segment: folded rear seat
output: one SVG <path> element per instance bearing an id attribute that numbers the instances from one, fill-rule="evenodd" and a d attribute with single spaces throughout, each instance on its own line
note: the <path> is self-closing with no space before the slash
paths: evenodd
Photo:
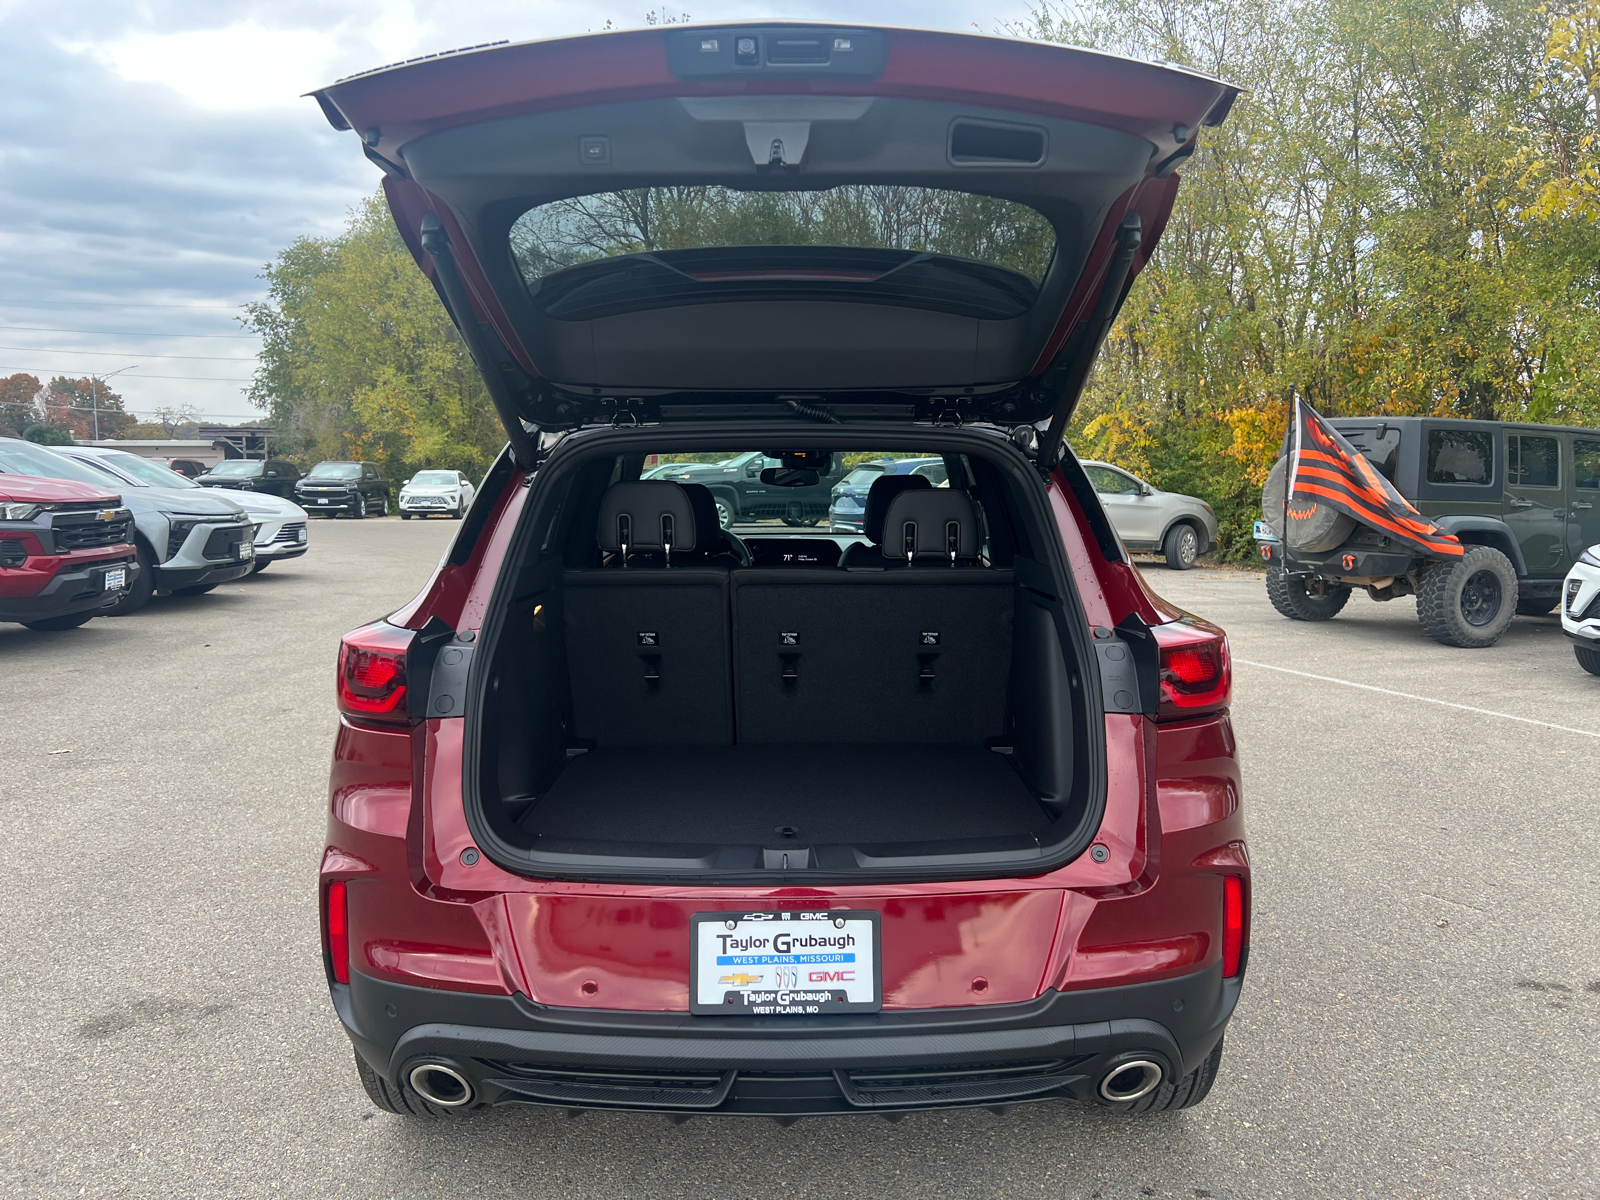
<path id="1" fill-rule="evenodd" d="M 890 502 L 884 525 L 882 570 L 823 570 L 743 569 L 732 572 L 738 730 L 740 743 L 875 742 L 879 743 L 977 745 L 1004 734 L 1014 606 L 1012 573 L 978 565 L 981 528 L 973 502 L 960 490 L 932 489 L 905 491 Z"/>
<path id="2" fill-rule="evenodd" d="M 571 689 L 573 737 L 593 740 L 598 748 L 650 745 L 729 745 L 733 740 L 729 638 L 729 570 L 702 541 L 716 545 L 715 531 L 701 531 L 690 499 L 681 486 L 667 481 L 627 481 L 613 484 L 603 497 L 596 531 L 606 566 L 565 571 L 563 582 L 565 641 Z"/>

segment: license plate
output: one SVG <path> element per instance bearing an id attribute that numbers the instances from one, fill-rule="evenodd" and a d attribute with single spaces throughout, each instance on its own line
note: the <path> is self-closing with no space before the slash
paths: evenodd
<path id="1" fill-rule="evenodd" d="M 329 503 L 329 500 L 326 498 L 319 498 L 317 502 L 319 504 L 325 505 Z"/>
<path id="2" fill-rule="evenodd" d="M 804 1016 L 844 1012 L 875 1012 L 881 1010 L 880 945 L 880 914 L 875 911 L 825 910 L 804 912 L 698 913 L 691 916 L 691 969 L 690 1012 L 703 1015 Z"/>
<path id="3" fill-rule="evenodd" d="M 118 590 L 127 587 L 127 573 L 126 568 L 116 568 L 107 570 L 104 574 L 103 590 L 108 591 Z"/>
<path id="4" fill-rule="evenodd" d="M 240 561 L 245 561 L 253 559 L 254 555 L 254 548 L 253 544 L 247 541 L 236 543 L 236 558 Z"/>
<path id="5" fill-rule="evenodd" d="M 306 530 L 302 528 L 302 529 L 296 531 L 295 538 L 296 542 L 302 544 L 308 541 L 308 535 Z"/>

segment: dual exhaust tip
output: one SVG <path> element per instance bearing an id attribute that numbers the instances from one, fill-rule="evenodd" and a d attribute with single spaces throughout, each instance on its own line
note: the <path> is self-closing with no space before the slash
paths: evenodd
<path id="1" fill-rule="evenodd" d="M 426 1062 L 413 1067 L 409 1073 L 408 1080 L 412 1089 L 425 1100 L 440 1107 L 454 1108 L 468 1105 L 474 1099 L 474 1090 L 468 1079 L 453 1067 L 439 1062 Z"/>
<path id="2" fill-rule="evenodd" d="M 469 1080 L 453 1067 L 441 1062 L 424 1062 L 412 1068 L 408 1077 L 411 1088 L 429 1103 L 446 1108 L 456 1108 L 470 1104 L 474 1097 L 474 1090 Z M 1142 1098 L 1160 1086 L 1166 1073 L 1162 1064 L 1153 1060 L 1136 1058 L 1115 1064 L 1101 1079 L 1098 1089 L 1101 1098 L 1113 1103 L 1129 1103 Z"/>
<path id="3" fill-rule="evenodd" d="M 1102 1098 L 1113 1103 L 1126 1103 L 1138 1100 L 1156 1089 L 1164 1079 L 1164 1068 L 1159 1062 L 1142 1058 L 1122 1061 L 1112 1066 L 1102 1078 L 1098 1090 Z"/>

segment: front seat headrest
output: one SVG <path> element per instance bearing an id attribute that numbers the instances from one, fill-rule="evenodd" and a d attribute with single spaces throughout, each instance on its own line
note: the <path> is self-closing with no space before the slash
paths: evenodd
<path id="1" fill-rule="evenodd" d="M 677 484 L 689 498 L 696 524 L 699 539 L 693 549 L 706 553 L 715 553 L 721 548 L 722 532 L 714 495 L 705 484 Z"/>
<path id="2" fill-rule="evenodd" d="M 982 537 L 977 511 L 971 499 L 962 491 L 932 488 L 901 493 L 890 503 L 884 525 L 882 551 L 885 561 L 953 563 L 961 559 L 975 559 L 979 555 Z"/>
<path id="3" fill-rule="evenodd" d="M 863 535 L 871 543 L 877 545 L 882 544 L 885 517 L 892 501 L 906 491 L 931 489 L 931 483 L 926 477 L 918 475 L 883 475 L 872 482 L 864 510 L 863 525 Z"/>
<path id="4" fill-rule="evenodd" d="M 620 481 L 610 486 L 602 498 L 597 526 L 597 537 L 602 551 L 665 553 L 670 561 L 671 552 L 686 552 L 696 548 L 698 541 L 697 523 L 690 498 L 681 485 L 663 480 Z"/>

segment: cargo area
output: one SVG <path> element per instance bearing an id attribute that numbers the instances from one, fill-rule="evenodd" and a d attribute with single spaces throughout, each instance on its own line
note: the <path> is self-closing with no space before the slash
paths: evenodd
<path id="1" fill-rule="evenodd" d="M 1062 635 L 1063 609 L 1005 498 L 999 475 L 951 461 L 967 489 L 898 484 L 881 486 L 863 539 L 794 533 L 741 537 L 718 525 L 714 507 L 690 485 L 627 478 L 629 464 L 604 461 L 578 477 L 545 540 L 542 560 L 523 566 L 493 651 L 480 720 L 479 794 L 485 818 L 504 844 L 559 868 L 714 873 L 819 870 L 841 872 L 979 856 L 1014 863 L 1038 861 L 1082 820 L 1090 791 L 1072 731 L 1083 728 L 1083 692 Z"/>

